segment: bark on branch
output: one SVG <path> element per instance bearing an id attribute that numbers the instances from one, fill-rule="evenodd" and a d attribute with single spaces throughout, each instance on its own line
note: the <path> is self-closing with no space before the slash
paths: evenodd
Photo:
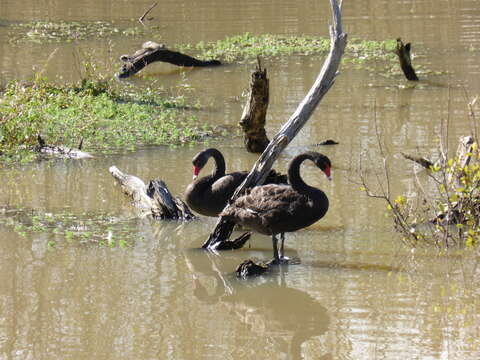
<path id="1" fill-rule="evenodd" d="M 331 42 L 330 51 L 316 80 L 309 92 L 299 105 L 288 121 L 284 124 L 278 133 L 272 140 L 255 164 L 253 168 L 242 184 L 236 190 L 231 200 L 234 200 L 248 188 L 262 184 L 275 161 L 286 146 L 292 141 L 308 120 L 318 104 L 334 83 L 339 65 L 347 43 L 347 35 L 342 31 L 341 16 L 341 8 L 336 0 L 330 0 L 333 16 L 333 25 L 330 26 L 330 36 Z M 202 247 L 208 249 L 216 247 L 218 243 L 226 242 L 232 231 L 234 224 L 225 220 L 220 217 L 215 228 L 207 240 Z"/>

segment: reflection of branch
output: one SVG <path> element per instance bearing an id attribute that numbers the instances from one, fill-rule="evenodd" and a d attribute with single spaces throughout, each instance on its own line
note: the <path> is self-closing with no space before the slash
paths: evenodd
<path id="1" fill-rule="evenodd" d="M 158 5 L 158 2 L 157 2 L 152 5 L 151 6 L 138 20 L 143 26 L 146 26 L 144 22 L 143 22 L 148 13 L 154 8 Z"/>

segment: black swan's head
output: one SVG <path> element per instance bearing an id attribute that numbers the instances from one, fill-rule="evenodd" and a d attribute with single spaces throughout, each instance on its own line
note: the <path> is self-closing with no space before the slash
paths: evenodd
<path id="1" fill-rule="evenodd" d="M 311 156 L 311 160 L 315 163 L 315 165 L 323 171 L 329 180 L 331 180 L 331 164 L 330 159 L 326 156 L 322 154 L 314 152 L 310 152 Z"/>
<path id="2" fill-rule="evenodd" d="M 206 149 L 196 154 L 192 160 L 193 167 L 194 167 L 193 171 L 194 171 L 193 179 L 195 180 L 198 176 L 201 170 L 206 164 L 210 156 L 211 150 L 212 149 Z"/>

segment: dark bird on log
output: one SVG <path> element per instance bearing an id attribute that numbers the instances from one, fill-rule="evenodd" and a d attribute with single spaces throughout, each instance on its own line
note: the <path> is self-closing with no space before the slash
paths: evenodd
<path id="1" fill-rule="evenodd" d="M 186 187 L 185 194 L 185 200 L 189 207 L 196 212 L 202 215 L 216 217 L 225 207 L 236 189 L 243 181 L 248 174 L 246 171 L 236 172 L 225 174 L 226 167 L 224 158 L 220 151 L 214 148 L 210 148 L 200 152 L 194 157 L 192 161 L 194 168 L 193 182 Z M 264 183 L 287 184 L 287 176 L 280 174 L 272 169 Z M 215 162 L 215 166 L 212 174 L 198 179 L 197 178 L 201 170 L 212 156 Z"/>
<path id="2" fill-rule="evenodd" d="M 277 264 L 289 261 L 284 255 L 284 232 L 292 232 L 307 227 L 322 218 L 328 210 L 329 202 L 325 193 L 320 189 L 307 185 L 300 176 L 300 166 L 302 162 L 308 159 L 324 172 L 330 181 L 331 162 L 325 155 L 315 152 L 306 152 L 295 157 L 290 163 L 288 171 L 288 180 L 291 185 L 277 185 L 273 184 L 253 187 L 248 194 L 240 197 L 221 213 L 220 216 L 265 235 L 272 235 L 274 259 L 272 262 Z M 281 238 L 281 245 L 279 250 L 277 237 L 279 233 Z"/>

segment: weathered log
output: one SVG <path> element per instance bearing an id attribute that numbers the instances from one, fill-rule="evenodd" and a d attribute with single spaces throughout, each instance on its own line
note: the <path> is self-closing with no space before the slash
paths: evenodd
<path id="1" fill-rule="evenodd" d="M 53 156 L 61 158 L 77 159 L 81 159 L 94 158 L 91 154 L 80 150 L 83 144 L 83 139 L 81 140 L 79 145 L 79 149 L 74 149 L 64 146 L 48 145 L 42 137 L 39 134 L 37 137 L 38 145 L 35 149 L 35 151 L 45 155 Z"/>
<path id="2" fill-rule="evenodd" d="M 408 80 L 415 81 L 419 80 L 412 65 L 410 52 L 411 50 L 411 45 L 412 44 L 408 43 L 404 45 L 400 38 L 398 38 L 395 52 L 398 56 L 401 68 L 405 76 Z"/>
<path id="3" fill-rule="evenodd" d="M 269 139 L 267 138 L 265 129 L 266 115 L 269 102 L 269 82 L 266 68 L 262 69 L 260 59 L 257 58 L 258 61 L 256 69 L 252 72 L 251 79 L 249 96 L 239 123 L 244 131 L 244 143 L 248 152 L 257 153 L 263 152 L 269 143 Z"/>
<path id="4" fill-rule="evenodd" d="M 120 60 L 124 63 L 121 68 L 120 72 L 115 75 L 119 78 L 126 78 L 138 72 L 151 63 L 158 61 L 165 62 L 178 66 L 189 67 L 199 67 L 216 66 L 221 65 L 221 62 L 217 60 L 209 60 L 207 61 L 199 60 L 185 54 L 167 49 L 164 44 L 158 44 L 152 41 L 148 41 L 143 44 L 141 49 L 137 51 L 132 55 L 124 55 L 120 56 Z"/>
<path id="5" fill-rule="evenodd" d="M 333 24 L 330 28 L 330 32 L 331 44 L 330 51 L 316 80 L 306 96 L 299 105 L 286 124 L 284 124 L 278 133 L 271 141 L 267 147 L 261 155 L 248 175 L 232 196 L 231 202 L 246 190 L 246 189 L 263 183 L 273 164 L 283 150 L 293 139 L 308 120 L 318 104 L 334 83 L 339 65 L 346 46 L 347 36 L 342 30 L 341 17 L 341 10 L 336 0 L 330 0 L 333 14 Z M 235 224 L 220 217 L 213 231 L 202 247 L 207 250 L 219 242 L 226 241 L 232 230 Z"/>
<path id="6" fill-rule="evenodd" d="M 121 186 L 124 193 L 130 197 L 133 201 L 132 205 L 139 210 L 142 217 L 149 216 L 155 219 L 162 219 L 189 221 L 194 219 L 195 217 L 185 203 L 180 198 L 176 198 L 172 195 L 163 181 L 159 180 L 151 180 L 147 186 L 141 179 L 135 176 L 126 174 L 122 172 L 115 166 L 111 166 L 108 170 Z"/>
<path id="7" fill-rule="evenodd" d="M 405 158 L 409 160 L 413 161 L 417 163 L 425 168 L 430 170 L 434 165 L 434 163 L 427 159 L 419 156 L 410 155 L 402 152 L 401 155 Z"/>

